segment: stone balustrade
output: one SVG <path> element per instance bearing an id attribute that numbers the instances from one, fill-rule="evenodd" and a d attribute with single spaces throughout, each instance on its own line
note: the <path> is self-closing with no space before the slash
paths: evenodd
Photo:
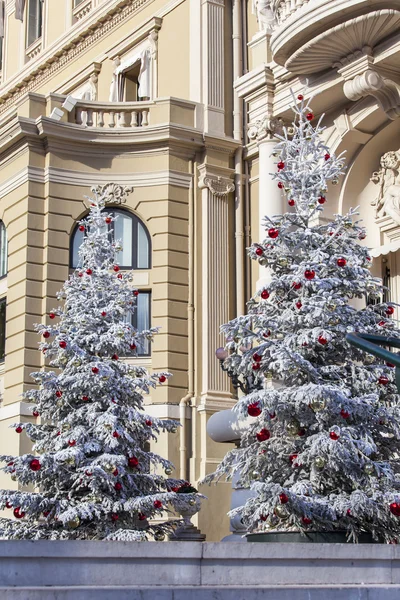
<path id="1" fill-rule="evenodd" d="M 87 101 L 79 100 L 71 114 L 70 120 L 77 125 L 84 125 L 88 127 L 110 128 L 145 127 L 149 125 L 149 119 L 151 102 L 126 102 L 120 103 Z"/>
<path id="2" fill-rule="evenodd" d="M 288 18 L 295 12 L 306 4 L 310 3 L 310 0 L 275 0 L 274 4 L 274 8 L 277 19 L 280 25 Z"/>

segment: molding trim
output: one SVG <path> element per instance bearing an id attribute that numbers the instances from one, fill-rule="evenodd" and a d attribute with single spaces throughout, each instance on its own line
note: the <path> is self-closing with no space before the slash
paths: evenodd
<path id="1" fill-rule="evenodd" d="M 97 185 L 106 185 L 110 180 L 110 173 L 100 173 L 80 172 L 52 167 L 42 169 L 37 167 L 29 166 L 3 182 L 0 186 L 0 198 L 4 197 L 22 185 L 28 182 L 32 182 L 41 184 L 50 183 L 58 183 L 66 185 L 81 186 L 91 187 L 95 181 Z M 192 182 L 192 175 L 174 171 L 158 171 L 154 172 L 130 173 L 115 174 L 113 177 L 120 186 L 129 186 L 134 188 L 167 185 L 189 189 Z"/>
<path id="2" fill-rule="evenodd" d="M 32 417 L 32 411 L 33 405 L 23 402 L 16 402 L 11 404 L 1 406 L 0 411 L 0 421 L 6 420 L 14 417 L 27 416 Z"/>
<path id="3" fill-rule="evenodd" d="M 180 420 L 180 409 L 179 405 L 169 404 L 148 404 L 144 406 L 144 411 L 151 416 L 155 418 L 166 419 L 171 419 Z M 191 419 L 191 414 L 192 412 L 190 407 L 186 407 L 185 412 L 185 419 Z"/>
<path id="4" fill-rule="evenodd" d="M 233 170 L 204 163 L 198 166 L 199 174 L 199 178 L 198 185 L 200 189 L 208 188 L 213 195 L 217 197 L 226 197 L 227 195 L 235 190 L 235 185 L 232 178 Z"/>

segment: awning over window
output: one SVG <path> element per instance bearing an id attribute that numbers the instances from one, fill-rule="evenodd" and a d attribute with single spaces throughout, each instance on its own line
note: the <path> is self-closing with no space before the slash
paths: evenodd
<path id="1" fill-rule="evenodd" d="M 150 48 L 145 48 L 141 50 L 137 49 L 123 58 L 120 64 L 115 70 L 113 75 L 113 79 L 111 84 L 109 101 L 114 102 L 122 102 L 123 100 L 124 76 L 125 72 L 132 68 L 135 64 L 140 63 L 140 70 L 138 79 L 139 87 L 139 94 L 141 98 L 150 97 Z"/>
<path id="2" fill-rule="evenodd" d="M 400 249 L 400 240 L 393 242 L 378 247 L 373 249 L 370 251 L 370 255 L 374 258 L 375 258 L 386 255 L 392 252 L 395 252 Z"/>

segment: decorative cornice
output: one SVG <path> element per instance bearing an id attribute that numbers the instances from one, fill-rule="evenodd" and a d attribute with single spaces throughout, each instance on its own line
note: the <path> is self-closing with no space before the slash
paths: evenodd
<path id="1" fill-rule="evenodd" d="M 71 39 L 53 55 L 48 56 L 46 62 L 40 64 L 23 79 L 23 86 L 20 80 L 0 98 L 3 102 L 0 107 L 0 115 L 16 103 L 16 101 L 28 92 L 32 91 L 42 85 L 56 73 L 105 36 L 114 28 L 122 23 L 129 18 L 144 5 L 151 2 L 153 0 L 123 0 L 110 9 L 95 22 L 87 23 L 87 28 L 83 30 L 77 30 L 75 37 Z"/>
<path id="2" fill-rule="evenodd" d="M 203 164 L 198 166 L 199 176 L 198 185 L 200 189 L 208 188 L 215 197 L 226 197 L 227 195 L 235 190 L 235 185 L 229 173 L 226 173 L 227 170 L 223 169 L 223 173 L 221 173 L 221 169 L 213 165 Z"/>
<path id="3" fill-rule="evenodd" d="M 261 119 L 249 124 L 248 131 L 248 136 L 250 140 L 256 140 L 260 142 L 265 139 L 271 139 L 277 135 L 275 134 L 282 134 L 283 132 L 284 122 L 282 118 L 278 117 L 272 117 L 267 115 Z"/>

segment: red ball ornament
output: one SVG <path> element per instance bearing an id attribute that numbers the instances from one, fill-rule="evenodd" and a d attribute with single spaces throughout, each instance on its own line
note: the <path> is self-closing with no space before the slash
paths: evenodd
<path id="1" fill-rule="evenodd" d="M 162 375 L 159 378 L 159 382 L 162 383 L 164 383 L 166 380 L 167 379 L 166 376 Z"/>
<path id="2" fill-rule="evenodd" d="M 366 234 L 365 232 L 361 232 L 358 237 L 359 237 L 360 240 L 364 240 L 366 238 Z"/>
<path id="3" fill-rule="evenodd" d="M 25 516 L 25 512 L 21 512 L 21 507 L 16 507 L 13 512 L 15 518 L 20 519 L 24 517 Z"/>
<path id="4" fill-rule="evenodd" d="M 380 321 L 378 324 L 378 326 L 382 327 L 386 326 L 386 321 Z"/>
<path id="5" fill-rule="evenodd" d="M 19 434 L 22 433 L 23 429 L 21 426 L 17 426 L 19 427 L 16 427 L 15 431 Z"/>
<path id="6" fill-rule="evenodd" d="M 83 273 L 82 272 L 78 272 L 78 276 L 81 277 L 83 277 Z"/>
<path id="7" fill-rule="evenodd" d="M 106 223 L 109 224 L 113 221 L 112 220 L 111 217 L 106 217 L 105 220 Z"/>
<path id="8" fill-rule="evenodd" d="M 395 365 L 389 362 L 386 362 L 386 366 L 390 367 L 391 368 L 395 368 Z"/>
<path id="9" fill-rule="evenodd" d="M 310 112 L 310 114 L 309 112 L 306 116 L 306 118 L 308 121 L 312 121 L 314 118 L 314 114 Z"/>
<path id="10" fill-rule="evenodd" d="M 310 269 L 307 269 L 304 273 L 305 278 L 308 280 L 313 280 L 315 277 L 315 271 Z"/>
<path id="11" fill-rule="evenodd" d="M 87 470 L 86 469 L 85 474 L 87 477 L 91 477 L 92 476 L 92 472 L 91 472 Z"/>
<path id="12" fill-rule="evenodd" d="M 321 205 L 322 205 L 326 202 L 326 198 L 324 196 L 320 196 L 318 199 L 318 203 Z"/>
<path id="13" fill-rule="evenodd" d="M 262 256 L 263 254 L 263 249 L 259 247 L 257 247 L 255 252 L 257 256 Z"/>
<path id="14" fill-rule="evenodd" d="M 263 290 L 261 293 L 261 297 L 263 300 L 267 300 L 270 296 L 270 294 L 268 290 Z"/>
<path id="15" fill-rule="evenodd" d="M 340 415 L 341 413 L 342 418 L 347 419 L 350 417 L 350 413 L 346 410 L 345 409 L 341 409 Z"/>
<path id="16" fill-rule="evenodd" d="M 55 394 L 56 396 L 56 397 L 60 398 L 62 395 L 62 391 L 58 390 L 57 390 Z"/>
<path id="17" fill-rule="evenodd" d="M 95 375 L 96 374 L 99 372 L 99 369 L 96 367 L 92 367 L 92 371 Z"/>
<path id="18" fill-rule="evenodd" d="M 394 314 L 395 310 L 393 306 L 388 306 L 385 312 L 386 312 L 386 315 L 390 316 Z"/>
<path id="19" fill-rule="evenodd" d="M 260 515 L 260 520 L 264 522 L 268 519 L 268 515 Z"/>
<path id="20" fill-rule="evenodd" d="M 282 161 L 281 161 L 277 164 L 277 168 L 280 170 L 284 169 L 285 167 L 285 163 Z"/>
<path id="21" fill-rule="evenodd" d="M 38 459 L 33 459 L 32 461 L 31 459 L 30 466 L 29 464 L 31 470 L 37 472 L 35 471 L 39 471 L 41 467 L 41 465 Z"/>
<path id="22" fill-rule="evenodd" d="M 118 476 L 119 472 L 117 467 L 113 472 L 113 476 L 116 476 L 114 477 Z"/>
<path id="23" fill-rule="evenodd" d="M 128 466 L 131 468 L 137 468 L 139 464 L 139 460 L 134 456 L 128 458 Z"/>
<path id="24" fill-rule="evenodd" d="M 74 447 L 76 444 L 76 440 L 70 440 L 69 439 L 68 444 L 70 447 Z"/>
<path id="25" fill-rule="evenodd" d="M 270 419 L 272 419 L 272 420 L 276 418 L 276 413 L 274 412 L 269 414 Z"/>
<path id="26" fill-rule="evenodd" d="M 297 459 L 298 455 L 299 454 L 291 454 L 289 457 L 290 462 L 293 464 L 296 459 Z M 298 466 L 296 465 L 298 464 L 294 465 L 294 466 Z"/>
<path id="27" fill-rule="evenodd" d="M 139 294 L 139 291 L 138 290 L 134 290 L 133 293 L 133 294 L 136 298 Z"/>
<path id="28" fill-rule="evenodd" d="M 6 508 L 11 509 L 13 505 L 8 501 L 6 503 Z"/>
<path id="29" fill-rule="evenodd" d="M 271 333 L 271 332 L 269 329 L 268 331 L 263 333 L 263 337 L 266 338 L 270 337 Z"/>
<path id="30" fill-rule="evenodd" d="M 292 285 L 293 289 L 297 290 L 301 289 L 302 285 L 300 282 L 293 282 Z"/>
<path id="31" fill-rule="evenodd" d="M 278 182 L 278 187 L 279 189 L 283 189 L 284 188 L 284 184 L 282 182 Z"/>
<path id="32" fill-rule="evenodd" d="M 268 231 L 268 236 L 273 239 L 275 239 L 277 238 L 279 234 L 279 230 L 276 228 L 270 228 Z"/>
<path id="33" fill-rule="evenodd" d="M 312 523 L 312 519 L 309 518 L 305 516 L 303 516 L 302 519 L 302 523 L 305 525 L 310 525 Z"/>
<path id="34" fill-rule="evenodd" d="M 39 417 L 40 415 L 41 414 L 37 411 L 33 411 L 33 413 L 32 413 L 35 418 Z"/>
<path id="35" fill-rule="evenodd" d="M 59 342 L 59 347 L 63 349 L 65 349 L 67 346 L 67 342 L 63 340 Z"/>
<path id="36" fill-rule="evenodd" d="M 394 515 L 398 517 L 400 517 L 400 503 L 396 502 L 392 502 L 389 506 L 390 512 Z"/>
<path id="37" fill-rule="evenodd" d="M 141 521 L 147 520 L 145 519 L 147 518 L 145 514 L 141 513 L 139 513 L 138 518 Z"/>
<path id="38" fill-rule="evenodd" d="M 120 270 L 120 267 L 117 265 L 114 265 L 113 269 L 116 273 L 117 272 Z"/>
<path id="39" fill-rule="evenodd" d="M 85 227 L 84 225 L 80 225 L 79 227 L 79 231 L 83 232 L 85 231 Z"/>
<path id="40" fill-rule="evenodd" d="M 249 416 L 254 417 L 258 417 L 261 413 L 262 412 L 260 407 L 258 403 L 253 403 L 248 405 L 247 409 Z"/>
<path id="41" fill-rule="evenodd" d="M 116 482 L 114 486 L 114 487 L 116 491 L 120 491 L 122 488 L 122 484 L 120 482 Z"/>
<path id="42" fill-rule="evenodd" d="M 86 274 L 91 275 L 92 275 L 93 272 L 92 269 L 88 268 L 86 271 Z"/>
<path id="43" fill-rule="evenodd" d="M 162 507 L 163 506 L 161 501 L 159 500 L 155 500 L 153 504 L 156 509 L 161 509 Z"/>
<path id="44" fill-rule="evenodd" d="M 43 337 L 46 339 L 50 337 L 50 333 L 48 331 L 44 331 L 43 333 Z"/>
<path id="45" fill-rule="evenodd" d="M 298 434 L 299 437 L 304 437 L 306 433 L 305 429 L 304 428 L 300 428 L 302 429 L 299 429 Z"/>
<path id="46" fill-rule="evenodd" d="M 302 304 L 299 300 L 297 303 L 296 301 L 296 308 L 300 310 L 302 308 Z"/>
<path id="47" fill-rule="evenodd" d="M 262 366 L 258 363 L 254 363 L 252 366 L 252 369 L 255 371 L 259 370 L 261 367 Z"/>
<path id="48" fill-rule="evenodd" d="M 150 419 L 146 419 L 145 423 L 147 427 L 148 425 L 149 427 L 152 426 L 152 421 Z"/>
<path id="49" fill-rule="evenodd" d="M 56 314 L 52 312 L 49 313 L 49 318 L 52 319 L 54 319 L 56 316 Z"/>
<path id="50" fill-rule="evenodd" d="M 253 360 L 256 362 L 261 362 L 262 358 L 262 356 L 257 353 L 256 352 L 253 356 Z"/>
<path id="51" fill-rule="evenodd" d="M 116 513 L 112 513 L 111 516 L 112 521 L 114 522 L 118 521 L 119 517 L 120 516 Z"/>
<path id="52" fill-rule="evenodd" d="M 85 395 L 82 397 L 82 401 L 86 402 L 89 401 L 89 397 Z"/>
<path id="53" fill-rule="evenodd" d="M 289 498 L 286 493 L 283 492 L 279 494 L 279 499 L 281 504 L 285 504 L 288 503 L 289 499 Z"/>
<path id="54" fill-rule="evenodd" d="M 123 277 L 123 276 L 120 272 L 117 276 L 118 279 L 122 279 Z"/>
<path id="55" fill-rule="evenodd" d="M 337 260 L 337 265 L 340 267 L 345 267 L 347 263 L 346 259 L 342 257 Z"/>
<path id="56" fill-rule="evenodd" d="M 337 441 L 339 438 L 339 434 L 334 431 L 331 431 L 329 434 L 330 439 L 334 441 Z"/>
<path id="57" fill-rule="evenodd" d="M 379 384 L 387 386 L 389 382 L 389 378 L 385 375 L 381 375 L 378 380 Z"/>
<path id="58" fill-rule="evenodd" d="M 136 344 L 132 343 L 131 345 L 130 343 L 130 349 L 132 350 L 136 350 L 137 347 Z"/>
<path id="59" fill-rule="evenodd" d="M 288 201 L 288 205 L 291 207 L 295 206 L 295 200 L 293 199 L 289 199 Z"/>
<path id="60" fill-rule="evenodd" d="M 259 442 L 263 442 L 269 440 L 271 435 L 270 432 L 270 431 L 266 429 L 262 429 L 261 431 L 256 434 L 257 439 Z"/>
<path id="61" fill-rule="evenodd" d="M 299 101 L 303 101 L 304 100 L 304 96 L 301 94 L 300 93 L 297 97 L 297 98 Z"/>
<path id="62" fill-rule="evenodd" d="M 322 335 L 321 334 L 318 338 L 318 340 L 319 344 L 324 345 L 328 344 L 328 340 Z"/>
<path id="63" fill-rule="evenodd" d="M 112 360 L 118 360 L 119 358 L 117 354 L 113 354 L 112 356 Z"/>
<path id="64" fill-rule="evenodd" d="M 325 161 L 328 161 L 331 157 L 329 153 L 326 153 L 324 157 Z"/>
<path id="65" fill-rule="evenodd" d="M 117 439 L 120 437 L 120 434 L 116 431 L 113 432 L 113 437 Z"/>
<path id="66" fill-rule="evenodd" d="M 106 317 L 104 316 L 108 316 L 107 315 L 106 311 L 102 311 L 101 314 L 101 316 Z"/>

